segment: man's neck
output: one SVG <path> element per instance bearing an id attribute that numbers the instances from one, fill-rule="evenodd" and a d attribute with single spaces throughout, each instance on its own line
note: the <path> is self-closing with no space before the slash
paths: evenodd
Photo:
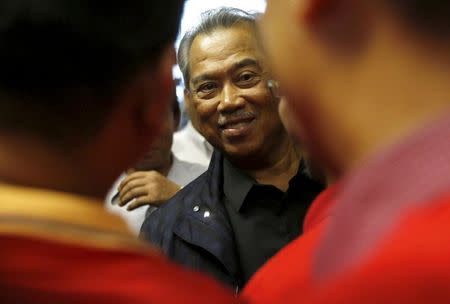
<path id="1" fill-rule="evenodd" d="M 297 174 L 301 160 L 301 155 L 290 139 L 277 151 L 273 151 L 273 154 L 280 156 L 263 167 L 251 169 L 241 169 L 247 174 L 255 179 L 259 184 L 272 185 L 285 192 L 289 187 L 289 180 Z"/>
<path id="2" fill-rule="evenodd" d="M 108 187 L 106 181 L 104 185 L 94 177 L 84 174 L 82 163 L 77 160 L 80 159 L 70 155 L 70 152 L 65 153 L 46 145 L 37 140 L 30 138 L 19 138 L 14 136 L 0 135 L 0 182 L 30 187 L 43 188 L 99 198 L 102 198 Z"/>

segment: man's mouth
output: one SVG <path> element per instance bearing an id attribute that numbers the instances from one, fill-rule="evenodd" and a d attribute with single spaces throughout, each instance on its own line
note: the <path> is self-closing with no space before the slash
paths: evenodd
<path id="1" fill-rule="evenodd" d="M 228 137 L 232 137 L 245 135 L 249 130 L 250 127 L 252 123 L 255 119 L 255 117 L 253 114 L 250 114 L 240 117 L 225 119 L 219 121 L 219 127 L 222 131 L 222 134 Z"/>

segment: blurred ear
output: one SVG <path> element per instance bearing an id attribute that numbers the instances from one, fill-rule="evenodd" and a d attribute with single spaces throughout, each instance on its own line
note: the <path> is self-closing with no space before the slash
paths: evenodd
<path id="1" fill-rule="evenodd" d="M 130 79 L 122 87 L 113 98 L 115 102 L 103 126 L 95 137 L 83 149 L 87 159 L 91 159 L 92 168 L 99 168 L 105 175 L 116 176 L 123 170 L 134 163 L 148 151 L 148 147 L 159 134 L 163 119 L 167 118 L 165 114 L 172 100 L 173 89 L 172 70 L 174 62 L 174 51 L 171 43 L 161 55 L 158 61 L 152 65 L 145 65 Z M 102 162 L 98 162 L 98 155 L 102 155 Z"/>
<path id="2" fill-rule="evenodd" d="M 172 45 L 170 44 L 162 54 L 160 60 L 153 73 L 149 73 L 150 80 L 147 84 L 145 98 L 139 106 L 136 113 L 136 120 L 137 126 L 144 134 L 148 134 L 148 132 L 154 133 L 159 130 L 161 120 L 164 116 L 163 113 L 167 113 L 174 97 L 174 84 L 172 70 L 175 63 L 175 51 Z"/>
<path id="3" fill-rule="evenodd" d="M 322 42 L 338 51 L 356 51 L 362 46 L 368 37 L 368 31 L 370 23 L 370 13 L 364 1 L 358 0 L 295 0 L 298 20 L 301 26 L 305 26 Z"/>
<path id="4" fill-rule="evenodd" d="M 300 12 L 299 16 L 301 20 L 308 24 L 313 24 L 320 21 L 324 17 L 329 15 L 335 8 L 340 0 L 307 0 L 303 1 L 297 1 L 299 6 Z"/>

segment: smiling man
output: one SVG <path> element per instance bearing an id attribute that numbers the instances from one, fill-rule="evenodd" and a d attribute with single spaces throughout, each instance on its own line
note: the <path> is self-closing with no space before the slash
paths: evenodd
<path id="1" fill-rule="evenodd" d="M 311 180 L 303 174 L 301 155 L 284 129 L 277 111 L 279 101 L 269 88 L 270 78 L 263 55 L 256 42 L 255 33 L 255 16 L 236 9 L 224 8 L 206 12 L 200 25 L 184 36 L 179 49 L 178 59 L 185 81 L 185 101 L 194 125 L 215 148 L 209 170 L 183 189 L 170 201 L 146 219 L 141 231 L 146 238 L 159 245 L 167 255 L 181 264 L 208 272 L 223 282 L 239 289 L 262 264 L 284 246 L 300 234 L 304 216 L 310 203 L 322 189 L 321 185 Z"/>

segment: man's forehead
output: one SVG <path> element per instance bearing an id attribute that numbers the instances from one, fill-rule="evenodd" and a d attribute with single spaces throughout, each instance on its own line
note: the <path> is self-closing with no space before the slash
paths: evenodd
<path id="1" fill-rule="evenodd" d="M 196 69 L 192 73 L 192 84 L 206 79 L 216 78 L 220 73 L 227 73 L 236 71 L 243 68 L 250 67 L 255 68 L 259 70 L 264 70 L 259 60 L 255 57 L 243 56 L 241 54 L 240 59 L 236 58 L 229 60 L 225 63 L 219 62 L 209 63 L 206 61 L 198 64 Z"/>
<path id="2" fill-rule="evenodd" d="M 190 69 L 193 78 L 197 72 L 213 71 L 217 69 L 233 68 L 237 68 L 250 65 L 261 66 L 263 61 L 262 54 L 257 44 L 254 31 L 236 31 L 233 29 L 225 29 L 218 32 L 214 32 L 208 35 L 203 34 L 196 37 L 193 42 L 189 56 Z"/>

